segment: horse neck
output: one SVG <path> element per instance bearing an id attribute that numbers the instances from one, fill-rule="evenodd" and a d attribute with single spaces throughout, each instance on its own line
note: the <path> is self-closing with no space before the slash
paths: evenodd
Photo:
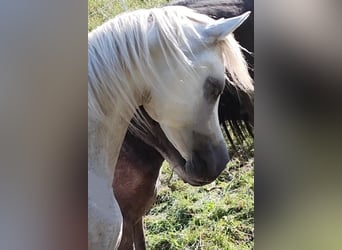
<path id="1" fill-rule="evenodd" d="M 111 186 L 114 174 L 116 164 L 119 154 L 124 138 L 126 132 L 128 128 L 128 122 L 124 120 L 117 114 L 111 116 L 111 118 L 104 122 L 92 121 L 93 120 L 88 121 L 88 171 L 91 172 L 102 179 L 106 180 L 107 184 Z"/>

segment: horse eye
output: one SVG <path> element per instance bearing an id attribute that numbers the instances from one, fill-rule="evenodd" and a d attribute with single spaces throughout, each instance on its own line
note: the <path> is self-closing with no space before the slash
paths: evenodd
<path id="1" fill-rule="evenodd" d="M 204 97 L 209 101 L 216 101 L 220 94 L 222 94 L 224 85 L 220 81 L 215 78 L 211 77 L 208 77 L 205 82 L 204 87 Z"/>
<path id="2" fill-rule="evenodd" d="M 218 89 L 216 85 L 213 90 L 213 94 L 212 92 L 213 96 L 218 97 L 221 93 L 222 95 L 222 91 L 219 87 Z"/>

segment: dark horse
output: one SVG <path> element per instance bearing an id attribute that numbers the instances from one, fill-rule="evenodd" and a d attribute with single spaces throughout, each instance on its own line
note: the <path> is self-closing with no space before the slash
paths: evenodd
<path id="1" fill-rule="evenodd" d="M 128 132 L 123 143 L 117 164 L 113 184 L 116 197 L 121 209 L 123 217 L 123 234 L 121 243 L 119 249 L 124 250 L 134 249 L 138 250 L 145 249 L 145 243 L 142 217 L 151 206 L 155 200 L 156 194 L 156 184 L 162 163 L 166 158 L 178 175 L 182 176 L 182 170 L 171 164 L 177 162 L 179 155 L 174 147 L 164 140 L 165 136 L 158 123 L 150 118 L 146 115 L 152 128 L 153 133 L 148 133 L 143 136 L 138 137 Z M 227 126 L 230 126 L 231 130 L 236 137 L 243 141 L 245 134 L 253 135 L 254 121 L 254 115 L 253 92 L 248 93 L 227 83 L 224 91 L 220 99 L 219 108 L 219 116 L 220 122 L 231 144 L 235 148 L 231 135 L 228 131 Z M 172 2 L 171 5 L 182 5 L 192 8 L 201 13 L 206 14 L 214 18 L 229 17 L 236 16 L 248 11 L 252 11 L 252 14 L 246 22 L 239 28 L 235 32 L 235 36 L 242 46 L 252 53 L 254 50 L 254 28 L 253 30 L 254 20 L 253 14 L 254 8 L 253 0 L 186 0 Z M 252 54 L 246 53 L 245 55 L 250 67 L 250 73 L 253 78 L 254 60 Z"/>

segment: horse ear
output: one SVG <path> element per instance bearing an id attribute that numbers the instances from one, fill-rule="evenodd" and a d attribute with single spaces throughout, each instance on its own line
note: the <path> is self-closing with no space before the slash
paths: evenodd
<path id="1" fill-rule="evenodd" d="M 247 19 L 251 12 L 249 11 L 241 15 L 231 18 L 226 18 L 228 19 L 223 18 L 216 20 L 205 27 L 203 33 L 203 37 L 209 41 L 211 43 L 216 41 L 225 39 L 226 36 L 234 31 Z"/>

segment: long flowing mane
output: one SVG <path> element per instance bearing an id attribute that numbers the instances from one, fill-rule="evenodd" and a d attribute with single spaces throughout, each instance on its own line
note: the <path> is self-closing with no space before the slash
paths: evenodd
<path id="1" fill-rule="evenodd" d="M 88 34 L 88 110 L 90 118 L 102 121 L 115 109 L 126 120 L 128 111 L 134 113 L 137 107 L 143 103 L 143 98 L 148 98 L 147 88 L 155 88 L 159 91 L 168 91 L 167 86 L 163 86 L 161 75 L 156 70 L 153 58 L 153 49 L 158 48 L 162 50 L 165 61 L 169 64 L 169 69 L 172 70 L 173 66 L 168 63 L 175 60 L 191 77 L 195 72 L 189 55 L 194 55 L 187 39 L 189 32 L 191 37 L 201 39 L 194 26 L 196 22 L 208 24 L 213 20 L 205 15 L 199 14 L 190 9 L 180 6 L 168 6 L 168 7 L 134 11 L 121 14 L 100 26 Z M 241 89 L 253 92 L 253 87 L 252 81 L 248 73 L 247 65 L 238 43 L 232 35 L 228 35 L 225 40 L 219 42 L 225 66 L 232 84 L 237 86 Z M 151 34 L 156 38 L 151 41 Z M 184 27 L 187 27 L 185 32 Z"/>

